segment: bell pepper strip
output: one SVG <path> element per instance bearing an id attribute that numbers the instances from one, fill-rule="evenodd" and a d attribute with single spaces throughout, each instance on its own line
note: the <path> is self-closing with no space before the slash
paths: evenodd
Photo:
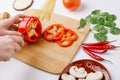
<path id="1" fill-rule="evenodd" d="M 61 36 L 63 37 L 58 40 L 57 41 L 58 45 L 60 45 L 62 47 L 67 47 L 71 45 L 72 45 L 73 41 L 77 40 L 77 38 L 78 38 L 76 33 L 70 29 L 65 29 L 64 32 L 63 36 Z"/>
<path id="2" fill-rule="evenodd" d="M 23 19 L 18 25 L 18 31 L 22 33 L 24 36 L 24 40 L 27 42 L 36 42 L 38 40 L 40 35 L 41 35 L 42 30 L 42 26 L 40 20 L 36 17 L 32 16 L 28 16 L 24 18 Z"/>
<path id="3" fill-rule="evenodd" d="M 43 38 L 48 41 L 55 41 L 61 38 L 64 32 L 64 26 L 61 24 L 53 24 L 49 26 L 48 26 L 46 30 L 45 30 L 43 34 Z"/>

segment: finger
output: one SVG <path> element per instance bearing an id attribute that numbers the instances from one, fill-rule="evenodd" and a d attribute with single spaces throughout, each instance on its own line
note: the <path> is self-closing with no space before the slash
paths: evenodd
<path id="1" fill-rule="evenodd" d="M 5 29 L 4 34 L 9 35 L 21 36 L 22 34 L 20 32 L 8 30 L 6 30 Z"/>
<path id="2" fill-rule="evenodd" d="M 24 18 L 26 15 L 20 14 L 18 14 L 14 16 L 7 19 L 1 20 L 0 22 L 0 26 L 4 26 L 7 30 L 8 29 L 10 25 L 16 24 L 19 23 L 20 19 Z"/>
<path id="3" fill-rule="evenodd" d="M 16 15 L 15 16 L 15 17 L 22 18 L 26 17 L 27 15 L 22 14 L 18 14 Z"/>
<path id="4" fill-rule="evenodd" d="M 18 14 L 14 16 L 9 19 L 13 21 L 13 23 L 18 22 L 20 18 L 23 18 L 27 16 L 23 14 Z"/>
<path id="5" fill-rule="evenodd" d="M 15 53 L 16 52 L 20 50 L 21 48 L 21 46 L 16 42 L 13 43 L 14 49 Z"/>
<path id="6" fill-rule="evenodd" d="M 15 46 L 11 47 L 9 51 L 11 51 L 7 54 L 5 54 L 2 60 L 5 61 L 9 61 L 11 57 L 15 54 L 15 50 L 14 47 Z"/>
<path id="7" fill-rule="evenodd" d="M 6 19 L 7 24 L 10 25 L 14 24 L 20 21 L 20 20 L 18 19 L 23 18 L 27 15 L 22 14 L 18 14 L 14 16 L 9 18 L 10 19 Z"/>
<path id="8" fill-rule="evenodd" d="M 24 41 L 22 37 L 20 36 L 12 36 L 10 37 L 22 47 L 23 45 L 24 47 Z"/>
<path id="9" fill-rule="evenodd" d="M 20 23 L 23 19 L 24 18 L 19 18 L 13 22 L 15 23 L 13 24 L 16 24 Z"/>
<path id="10" fill-rule="evenodd" d="M 11 25 L 8 29 L 8 30 L 17 31 L 18 29 L 19 28 L 15 25 Z"/>

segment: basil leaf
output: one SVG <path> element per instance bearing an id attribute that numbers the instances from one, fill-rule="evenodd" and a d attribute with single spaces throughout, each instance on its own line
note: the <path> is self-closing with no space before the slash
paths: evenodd
<path id="1" fill-rule="evenodd" d="M 80 27 L 83 28 L 86 24 L 86 20 L 82 18 L 81 20 L 80 18 Z"/>
<path id="2" fill-rule="evenodd" d="M 97 22 L 97 18 L 92 18 L 90 21 L 91 24 L 96 24 Z"/>
<path id="3" fill-rule="evenodd" d="M 104 28 L 104 26 L 102 25 L 97 25 L 93 27 L 93 30 L 98 31 Z"/>
<path id="4" fill-rule="evenodd" d="M 110 33 L 114 35 L 119 35 L 120 33 L 120 28 L 116 27 L 110 29 Z"/>
<path id="5" fill-rule="evenodd" d="M 113 14 L 106 16 L 106 20 L 109 21 L 114 21 L 118 18 Z"/>
<path id="6" fill-rule="evenodd" d="M 101 13 L 101 16 L 105 16 L 105 17 L 109 15 L 109 13 L 108 12 L 105 12 Z"/>
<path id="7" fill-rule="evenodd" d="M 98 9 L 93 11 L 90 13 L 93 15 L 99 14 L 101 11 Z"/>
<path id="8" fill-rule="evenodd" d="M 92 17 L 91 15 L 88 15 L 85 19 L 87 22 L 88 23 L 91 21 Z"/>
<path id="9" fill-rule="evenodd" d="M 104 25 L 105 21 L 103 17 L 99 17 L 101 18 L 98 18 L 97 23 L 101 25 Z"/>
<path id="10" fill-rule="evenodd" d="M 109 31 L 105 28 L 103 28 L 98 31 L 100 33 L 107 34 L 108 32 Z"/>
<path id="11" fill-rule="evenodd" d="M 112 21 L 106 21 L 104 25 L 109 28 L 112 28 L 116 26 L 116 23 Z"/>
<path id="12" fill-rule="evenodd" d="M 95 32 L 94 37 L 97 41 L 103 41 L 107 40 L 107 35 L 102 33 L 96 33 Z"/>

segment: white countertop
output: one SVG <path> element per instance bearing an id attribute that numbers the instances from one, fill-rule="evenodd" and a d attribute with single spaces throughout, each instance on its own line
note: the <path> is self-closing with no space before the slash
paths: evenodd
<path id="1" fill-rule="evenodd" d="M 7 62 L 0 62 L 0 80 L 58 80 L 59 75 L 57 75 L 51 74 L 35 68 L 24 63 L 14 58 L 11 58 L 11 60 Z M 120 1 L 118 0 L 82 0 L 82 3 L 80 8 L 76 11 L 72 12 L 65 9 L 62 4 L 62 0 L 56 0 L 56 4 L 53 12 L 59 14 L 64 15 L 69 17 L 74 18 L 78 20 L 81 18 L 83 18 L 89 14 L 92 10 L 99 9 L 102 11 L 106 11 L 114 14 L 117 15 L 117 26 L 120 27 Z M 112 79 L 113 80 L 120 80 L 119 74 L 120 72 L 120 47 L 119 49 L 108 51 L 108 54 L 102 55 L 100 55 L 107 59 L 112 61 L 113 63 L 113 64 L 106 62 L 99 62 L 101 63 L 107 68 L 111 75 Z M 0 0 L 0 13 L 4 11 L 8 11 L 11 15 L 14 15 L 18 13 L 22 13 L 22 11 L 15 11 L 12 6 L 14 0 Z M 82 49 L 79 49 L 79 50 L 76 54 L 72 61 L 75 61 L 81 59 L 93 59 L 87 55 Z M 42 3 L 44 3 L 45 0 L 34 0 L 34 2 L 32 6 L 29 8 L 36 8 L 36 9 L 40 7 Z M 96 41 L 93 37 L 91 32 L 86 39 L 85 42 L 92 42 Z M 111 40 L 120 39 L 120 36 L 114 36 L 109 34 L 109 36 L 108 40 Z M 120 45 L 120 40 L 117 41 L 112 44 L 119 45 Z"/>

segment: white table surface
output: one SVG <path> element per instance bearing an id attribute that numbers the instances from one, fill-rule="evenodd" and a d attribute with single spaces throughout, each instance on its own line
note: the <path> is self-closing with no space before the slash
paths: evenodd
<path id="1" fill-rule="evenodd" d="M 0 62 L 0 80 L 58 80 L 59 75 L 57 75 L 51 74 L 35 68 L 24 63 L 14 58 L 11 58 L 11 60 L 6 62 Z M 114 14 L 117 15 L 117 26 L 119 26 L 120 28 L 120 0 L 82 0 L 82 3 L 80 8 L 76 11 L 72 12 L 65 9 L 62 4 L 62 0 L 56 0 L 56 4 L 53 12 L 59 14 L 64 15 L 69 17 L 74 18 L 78 20 L 81 18 L 83 18 L 89 14 L 92 10 L 99 9 L 102 11 L 106 11 Z M 113 80 L 120 80 L 120 75 L 119 77 L 120 69 L 120 48 L 115 50 L 109 51 L 108 50 L 108 54 L 102 55 L 100 55 L 107 59 L 112 61 L 113 63 L 113 64 L 106 62 L 99 62 L 101 63 L 107 68 L 111 75 L 112 79 Z M 0 0 L 0 13 L 4 11 L 6 11 L 10 13 L 12 15 L 14 15 L 18 13 L 22 13 L 22 11 L 15 11 L 12 6 L 14 0 Z M 78 52 L 76 54 L 72 61 L 80 60 L 81 59 L 93 59 L 90 57 L 80 48 Z M 45 1 L 46 0 L 34 0 L 34 2 L 32 6 L 29 8 L 33 8 L 36 9 L 40 7 Z M 93 42 L 97 41 L 93 38 L 93 34 L 91 33 L 90 32 L 88 36 L 85 41 L 86 42 Z M 120 36 L 115 36 L 108 34 L 109 38 L 107 39 L 110 40 L 120 39 Z M 112 44 L 119 45 L 120 45 L 120 40 L 117 41 Z"/>

